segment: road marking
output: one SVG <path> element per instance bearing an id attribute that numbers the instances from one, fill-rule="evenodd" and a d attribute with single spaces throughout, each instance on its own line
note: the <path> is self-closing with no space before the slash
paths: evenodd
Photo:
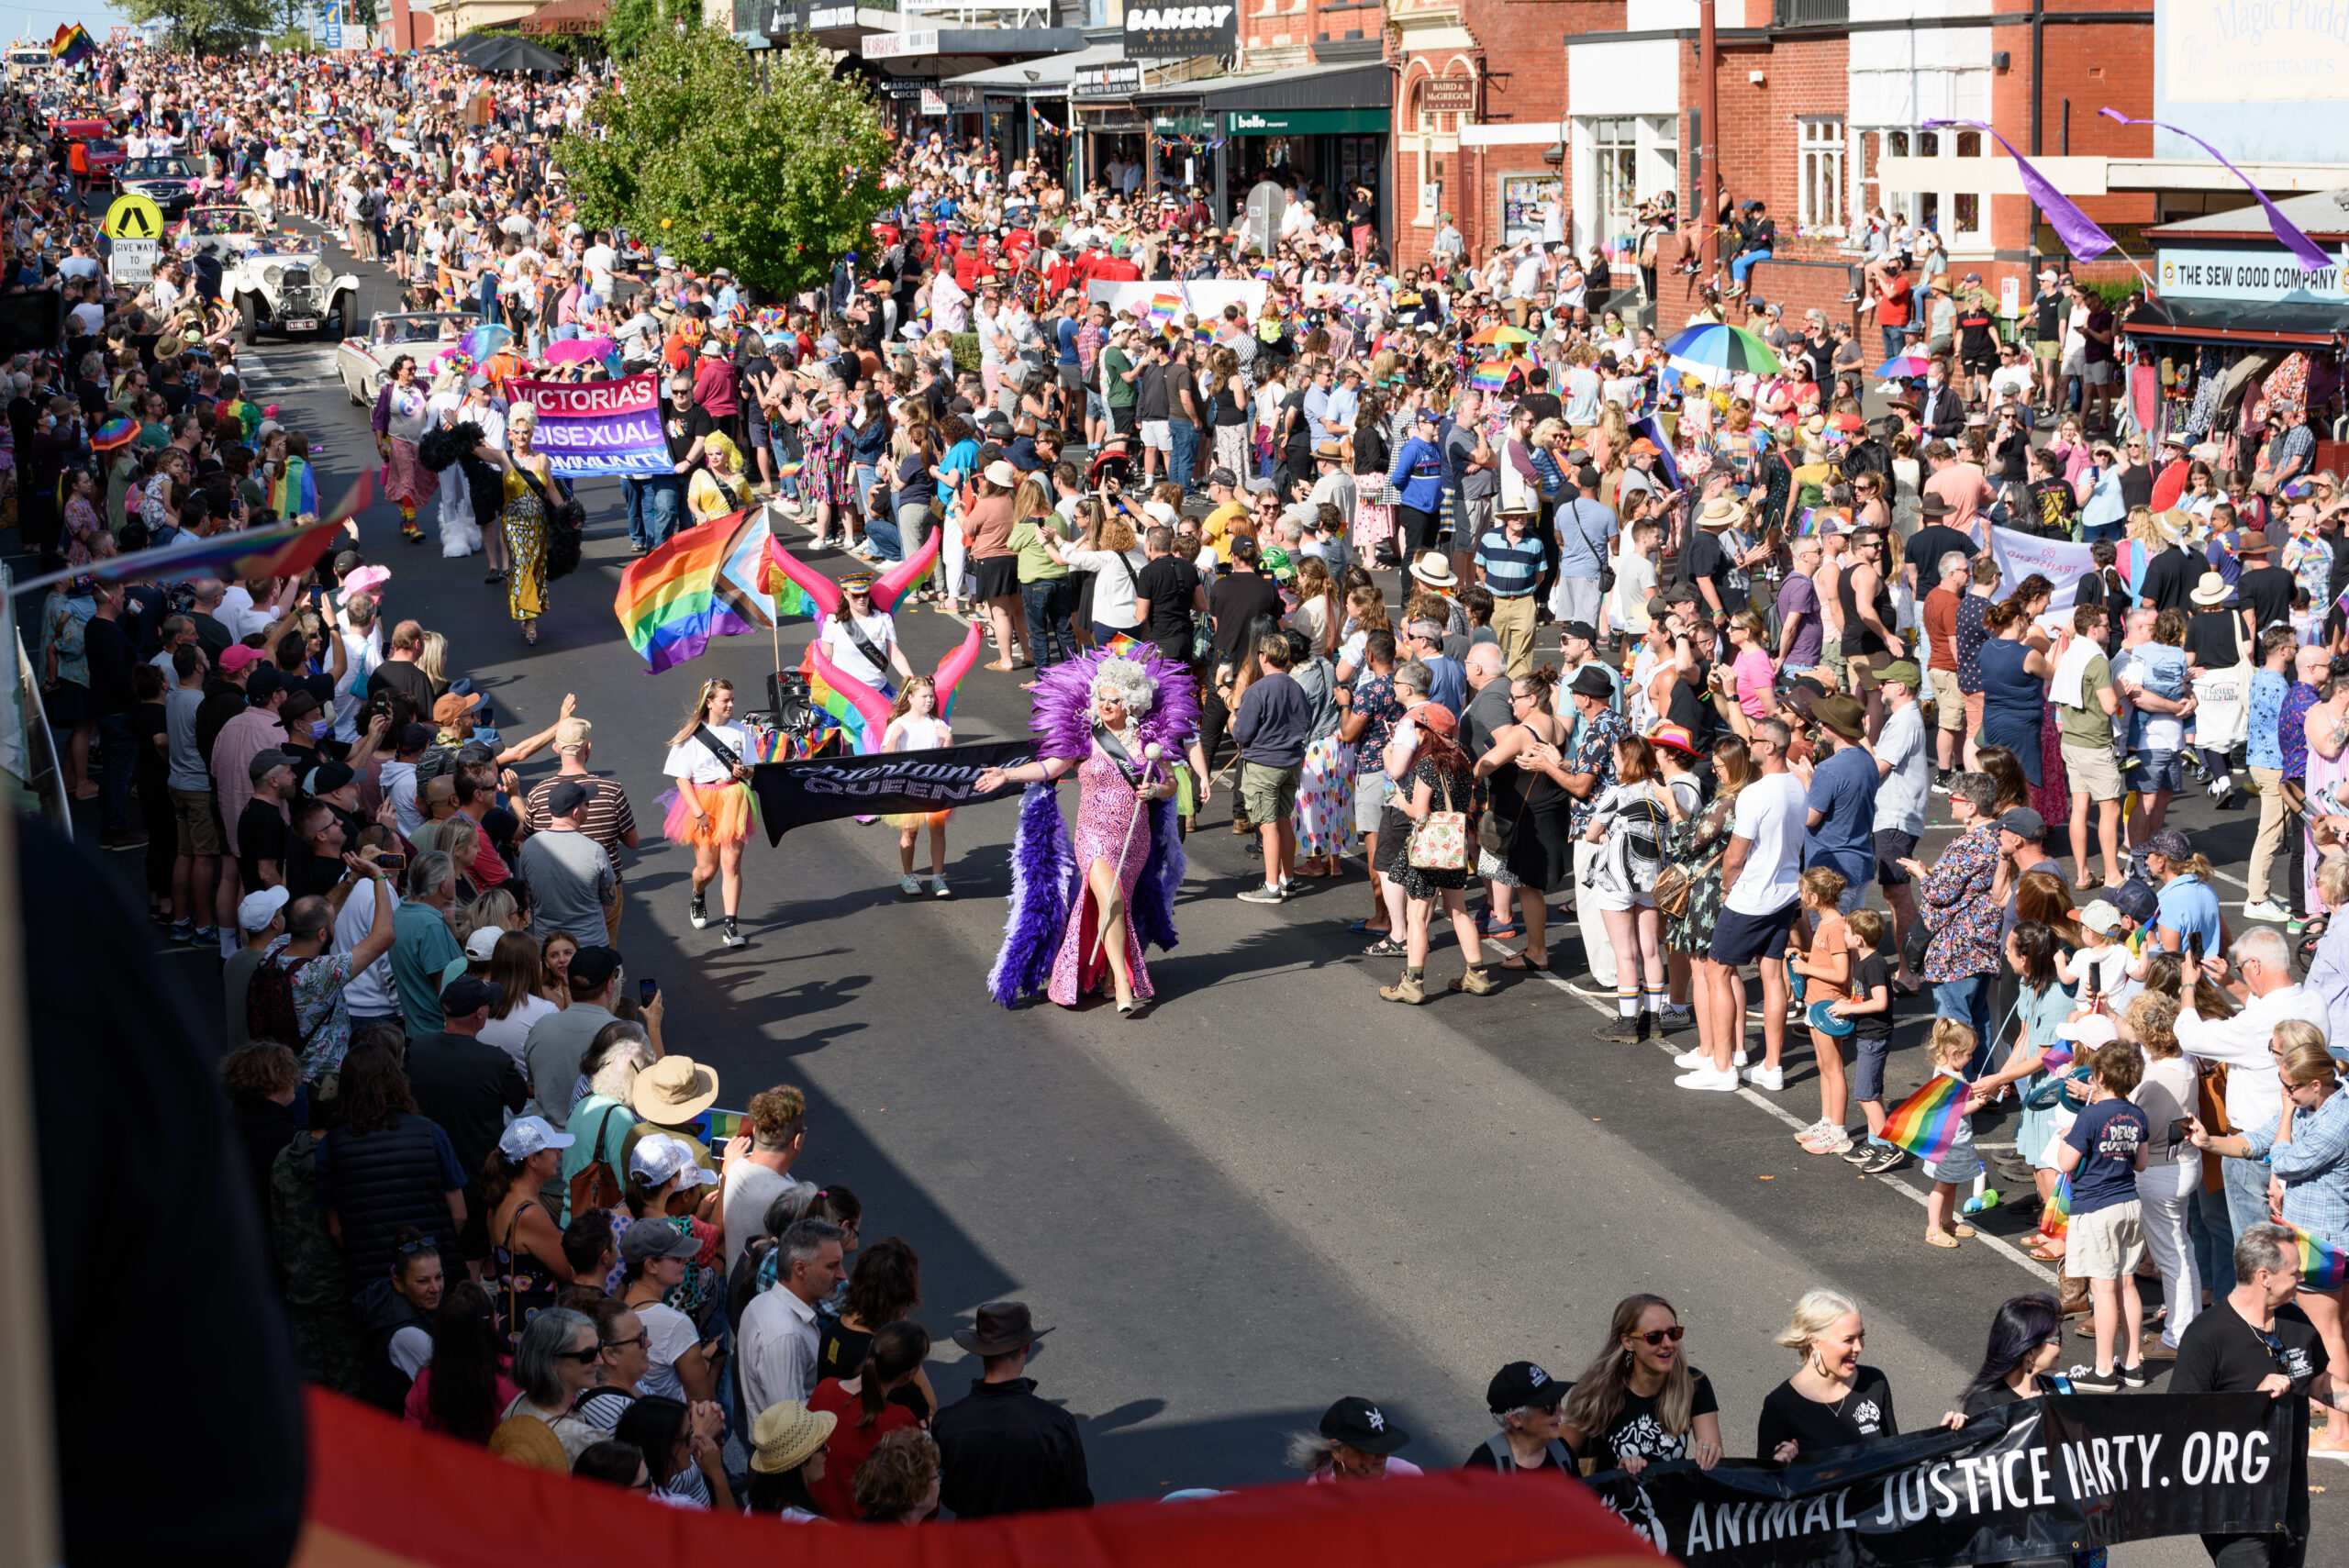
<path id="1" fill-rule="evenodd" d="M 1977 1227 L 1975 1239 L 2038 1279 L 2052 1285 L 2058 1281 L 2055 1273 L 2024 1254 L 2020 1249 Z M 1757 1106 L 1798 1133 L 1809 1125 L 1784 1108 L 1763 1092 L 1743 1084 L 1734 1093 L 1737 1097 Z M 1605 1018 L 1618 1016 L 1612 1005 L 1584 994 L 1549 970 L 1529 971 L 1532 977 L 1581 1002 Z M 1928 1203 L 1929 1194 L 1885 1174 L 1872 1179 L 1911 1199 L 1920 1207 Z M 1489 938 L 1483 944 L 1508 956 L 1519 956 L 1519 951 Z M 1668 1040 L 1659 1039 L 1651 1042 L 1669 1058 L 1680 1054 Z M 1999 1144 L 1979 1146 L 2003 1148 L 2010 1145 Z"/>

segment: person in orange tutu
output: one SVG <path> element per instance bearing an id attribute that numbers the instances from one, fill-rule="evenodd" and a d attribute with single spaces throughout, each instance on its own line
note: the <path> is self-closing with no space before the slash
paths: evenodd
<path id="1" fill-rule="evenodd" d="M 953 744 L 950 724 L 938 713 L 936 686 L 930 676 L 910 675 L 895 704 L 895 714 L 885 733 L 881 750 L 894 752 L 944 749 Z M 944 826 L 952 810 L 885 814 L 883 820 L 900 830 L 901 894 L 920 897 L 923 889 L 913 870 L 917 840 L 924 825 L 929 828 L 934 897 L 951 896 L 945 877 Z"/>
<path id="2" fill-rule="evenodd" d="M 662 772 L 676 781 L 676 788 L 663 796 L 666 837 L 673 842 L 690 845 L 695 855 L 689 919 L 696 929 L 707 928 L 706 891 L 712 879 L 721 880 L 723 945 L 729 948 L 746 945 L 737 925 L 741 883 L 740 856 L 756 812 L 750 785 L 754 742 L 746 727 L 732 721 L 735 704 L 734 686 L 723 678 L 704 682 L 691 717 L 673 738 Z"/>

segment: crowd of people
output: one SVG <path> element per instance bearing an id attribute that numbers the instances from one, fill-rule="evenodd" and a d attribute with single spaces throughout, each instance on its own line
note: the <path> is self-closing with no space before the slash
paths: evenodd
<path id="1" fill-rule="evenodd" d="M 513 334 L 491 362 L 394 365 L 373 426 L 406 539 L 436 497 L 444 553 L 480 550 L 534 640 L 565 509 L 506 384 L 571 339 L 611 340 L 562 374 L 661 373 L 672 470 L 625 484 L 634 550 L 765 499 L 826 545 L 879 562 L 941 543 L 922 602 L 985 627 L 1006 678 L 1139 647 L 1197 684 L 1200 716 L 1169 758 L 1186 828 L 1223 779 L 1263 865 L 1238 896 L 1266 906 L 1368 864 L 1353 932 L 1397 972 L 1382 996 L 1423 1005 L 1442 923 L 1461 950 L 1450 993 L 1489 995 L 1508 971 L 1563 971 L 1616 1015 L 1599 1039 L 1633 1042 L 1693 1029 L 1681 1087 L 1786 1093 L 1790 1029 L 1813 1052 L 1820 1109 L 1801 1147 L 1882 1174 L 1911 1158 L 1886 1135 L 1886 1066 L 1901 999 L 1932 987 L 1932 1065 L 2021 1120 L 2005 1173 L 2033 1187 L 2062 1297 L 2008 1303 L 1965 1409 L 2043 1389 L 2065 1313 L 2085 1318 L 2096 1350 L 2067 1387 L 2143 1386 L 2147 1361 L 2177 1359 L 2171 1386 L 2218 1386 L 2220 1311 L 2306 1345 L 2296 1393 L 2346 1358 L 2338 1295 L 2293 1294 L 2270 1215 L 2349 1246 L 2349 1162 L 2329 1040 L 2349 1006 L 2348 858 L 2349 673 L 2332 603 L 2349 577 L 2338 476 L 2314 470 L 2310 419 L 2341 395 L 2331 356 L 2294 354 L 2266 375 L 2233 427 L 2148 431 L 2100 394 L 2127 335 L 2092 288 L 2047 274 L 2028 349 L 1975 320 L 1968 278 L 1946 342 L 1906 277 L 1936 246 L 1888 233 L 1854 292 L 1923 375 L 1876 386 L 1852 326 L 1754 299 L 1766 215 L 1749 208 L 1729 297 L 1691 284 L 1692 325 L 1744 324 L 1778 351 L 1776 373 L 1707 378 L 1664 351 L 1607 263 L 1540 240 L 1393 266 L 1371 226 L 1290 190 L 1270 230 L 1187 194 L 1085 187 L 937 138 L 902 143 L 874 242 L 811 295 L 771 303 L 571 213 L 547 145 L 592 129 L 592 83 L 494 81 L 427 58 L 201 60 L 101 56 L 87 91 L 145 149 L 183 150 L 254 209 L 327 223 L 428 307 L 473 311 Z M 218 948 L 228 972 L 228 1079 L 308 1375 L 497 1452 L 699 1506 L 911 1522 L 1090 1501 L 1077 1429 L 1025 1375 L 1041 1331 L 1011 1302 L 954 1334 L 985 1374 L 955 1402 L 929 1388 L 915 1250 L 899 1237 L 862 1246 L 854 1196 L 799 1179 L 805 1097 L 778 1084 L 722 1133 L 716 1073 L 661 1043 L 662 1002 L 615 950 L 636 819 L 578 714 L 508 737 L 351 526 L 350 545 L 299 579 L 151 584 L 70 576 L 41 605 L 36 656 L 70 795 L 95 801 L 106 847 L 138 853 L 165 940 Z M 12 287 L 54 281 L 69 304 L 65 340 L 14 361 L 7 450 L 21 540 L 54 568 L 318 512 L 310 439 L 247 396 L 227 315 L 193 263 L 116 288 L 57 148 L 6 171 Z M 1666 1302 L 1629 1298 L 1589 1372 L 1568 1385 L 1525 1362 L 1494 1378 L 1497 1435 L 1468 1461 L 1509 1469 L 1721 1457 L 1720 1416 Z M 714 680 L 674 740 L 666 829 L 696 851 L 692 923 L 735 932 L 751 742 Z M 1758 1414 L 1753 1455 L 1779 1461 L 1896 1429 L 1850 1302 L 1816 1294 L 1787 1331 L 1805 1367 Z M 2205 858 L 2166 816 L 2189 771 L 2220 810 L 2258 806 L 2249 900 L 2231 920 Z M 1341 1400 L 1297 1454 L 1330 1480 L 1403 1472 L 1402 1434 L 1367 1400 Z M 2097 551 L 2076 582 L 2002 574 L 1991 528 L 2064 537 Z M 1956 1248 L 1981 1161 L 1969 1141 L 1930 1162 L 1929 1244 Z M 1261 284 L 1261 305 L 1138 315 L 1095 284 Z M 867 592 L 827 646 L 908 675 Z M 1128 1010 L 1146 971 L 1086 968 Z M 40 140 L 36 104 L 15 97 L 9 140 Z M 1928 866 L 1919 848 L 1938 808 L 1956 835 Z M 2151 1269 L 2164 1305 L 2149 1328 L 2132 1279 Z"/>

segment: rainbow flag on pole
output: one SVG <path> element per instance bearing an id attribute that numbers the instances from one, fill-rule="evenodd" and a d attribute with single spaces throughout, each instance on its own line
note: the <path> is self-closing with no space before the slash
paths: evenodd
<path id="1" fill-rule="evenodd" d="M 2071 1177 L 2067 1174 L 2060 1178 L 2057 1190 L 2043 1210 L 2038 1228 L 2040 1234 L 2050 1239 L 2061 1238 L 2067 1232 L 2073 1200 Z"/>
<path id="2" fill-rule="evenodd" d="M 645 660 L 651 673 L 700 656 L 712 638 L 769 629 L 785 617 L 812 616 L 815 607 L 803 590 L 768 565 L 769 514 L 760 506 L 686 529 L 632 563 L 624 572 L 615 603 L 615 613 L 632 648 Z"/>
<path id="3" fill-rule="evenodd" d="M 1478 363 L 1475 368 L 1470 378 L 1470 385 L 1476 390 L 1499 393 L 1505 386 L 1508 366 L 1504 361 L 1491 361 Z"/>
<path id="4" fill-rule="evenodd" d="M 158 547 L 108 558 L 17 583 L 12 591 L 20 594 L 79 577 L 107 583 L 134 582 L 176 583 L 206 576 L 228 580 L 296 576 L 310 569 L 330 549 L 346 521 L 372 503 L 375 470 L 369 468 L 331 512 L 320 517 L 301 517 L 266 528 L 248 528 L 202 536 L 187 536 Z"/>
<path id="5" fill-rule="evenodd" d="M 1181 295 L 1161 292 L 1152 295 L 1143 317 L 1142 324 L 1148 331 L 1159 332 L 1176 322 L 1183 312 L 1185 302 Z"/>
<path id="6" fill-rule="evenodd" d="M 2304 1288 L 2324 1292 L 2336 1291 L 2349 1282 L 2349 1251 L 2328 1243 L 2303 1229 L 2282 1221 L 2293 1231 L 2298 1244 L 2301 1282 Z"/>
<path id="7" fill-rule="evenodd" d="M 49 48 L 55 63 L 69 66 L 73 65 L 97 52 L 97 44 L 83 25 L 77 22 L 70 25 L 60 25 Z"/>
<path id="8" fill-rule="evenodd" d="M 1964 1129 L 1968 1084 L 1945 1073 L 1939 1073 L 1896 1108 L 1887 1118 L 1882 1133 L 1883 1140 L 1927 1162 L 1940 1161 L 1951 1151 Z"/>

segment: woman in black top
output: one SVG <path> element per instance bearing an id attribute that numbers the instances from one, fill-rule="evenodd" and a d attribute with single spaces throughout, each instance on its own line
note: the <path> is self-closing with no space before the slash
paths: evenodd
<path id="1" fill-rule="evenodd" d="M 1997 1407 L 2034 1398 L 2045 1394 L 2072 1392 L 2068 1380 L 2053 1373 L 2063 1350 L 2061 1308 L 2054 1296 L 2034 1294 L 2010 1298 L 1997 1310 L 1982 1365 L 1960 1397 L 1960 1409 L 1943 1418 L 1943 1425 L 1954 1427 Z"/>
<path id="2" fill-rule="evenodd" d="M 1692 1457 L 1701 1468 L 1710 1469 L 1723 1455 L 1717 1401 L 1707 1376 L 1688 1364 L 1682 1351 L 1683 1329 L 1670 1302 L 1655 1295 L 1639 1294 L 1622 1298 L 1613 1310 L 1607 1343 L 1573 1387 L 1564 1408 L 1564 1440 L 1577 1454 L 1590 1458 L 1596 1470 L 1620 1469 L 1635 1475 L 1649 1463 Z"/>
<path id="3" fill-rule="evenodd" d="M 1757 1426 L 1756 1457 L 1783 1463 L 1817 1459 L 1823 1452 L 1898 1433 L 1887 1379 L 1879 1371 L 1860 1364 L 1865 1329 L 1859 1311 L 1847 1298 L 1828 1290 L 1814 1290 L 1797 1301 L 1790 1325 L 1776 1340 L 1803 1357 L 1799 1370 L 1765 1397 Z"/>

